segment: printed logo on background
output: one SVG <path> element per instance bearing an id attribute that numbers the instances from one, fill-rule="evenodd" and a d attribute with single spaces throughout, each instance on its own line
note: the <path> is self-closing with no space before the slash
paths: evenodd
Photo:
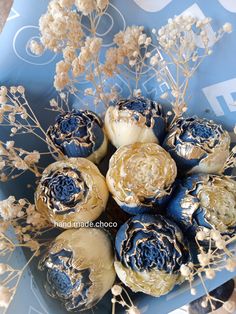
<path id="1" fill-rule="evenodd" d="M 226 115 L 227 111 L 232 112 L 236 112 L 236 96 L 234 99 L 233 95 L 236 95 L 236 78 L 234 78 L 229 80 L 225 81 L 212 85 L 206 87 L 202 89 L 202 90 L 213 110 L 216 115 L 217 116 L 221 116 Z"/>
<path id="2" fill-rule="evenodd" d="M 221 5 L 227 10 L 230 12 L 235 13 L 236 13 L 236 1 L 234 0 L 218 0 Z"/>
<path id="3" fill-rule="evenodd" d="M 160 11 L 165 8 L 168 4 L 169 4 L 174 0 L 134 0 L 135 3 L 141 8 L 145 11 L 150 12 L 156 12 Z"/>

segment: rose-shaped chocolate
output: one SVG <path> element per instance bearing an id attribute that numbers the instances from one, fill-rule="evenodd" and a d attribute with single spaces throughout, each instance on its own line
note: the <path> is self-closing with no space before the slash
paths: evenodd
<path id="1" fill-rule="evenodd" d="M 108 190 L 106 184 L 105 179 L 94 164 L 89 160 L 82 158 L 70 158 L 65 161 L 58 161 L 48 166 L 43 173 L 35 194 L 35 203 L 38 210 L 46 214 L 51 222 L 62 228 L 69 228 L 78 227 L 75 223 L 82 222 L 92 221 L 98 218 L 105 209 L 108 198 Z"/>
<path id="2" fill-rule="evenodd" d="M 197 118 L 180 118 L 174 125 L 164 141 L 163 146 L 171 155 L 174 159 L 181 173 L 220 173 L 223 171 L 223 167 L 229 155 L 230 139 L 228 132 L 224 130 L 221 126 L 209 120 Z"/>
<path id="3" fill-rule="evenodd" d="M 115 105 L 108 108 L 105 117 L 105 127 L 107 135 L 115 147 L 131 144 L 137 142 L 146 142 L 159 144 L 163 139 L 165 132 L 165 121 L 163 115 L 161 106 L 155 102 L 151 100 L 143 98 L 133 98 L 126 100 L 122 100 Z"/>
<path id="4" fill-rule="evenodd" d="M 53 297 L 59 299 L 64 305 L 67 311 L 77 311 L 89 309 L 97 303 L 113 285 L 115 279 L 114 260 L 114 255 L 112 246 L 108 235 L 103 230 L 92 228 L 81 228 L 79 229 L 73 229 L 65 231 L 55 239 L 49 250 L 40 263 L 39 268 L 46 273 L 45 287 L 48 294 Z"/>
<path id="5" fill-rule="evenodd" d="M 182 180 L 177 186 L 168 205 L 167 212 L 168 217 L 176 222 L 188 236 L 195 237 L 197 232 L 206 229 L 216 229 L 223 234 L 233 234 L 236 230 L 236 181 L 231 178 L 226 176 L 201 174 L 196 174 Z"/>
<path id="6" fill-rule="evenodd" d="M 98 163 L 105 155 L 107 151 L 107 138 L 103 130 L 102 121 L 96 114 L 91 111 L 87 110 L 72 110 L 74 111 L 62 113 L 58 116 L 54 125 L 49 127 L 47 134 L 52 143 L 65 155 L 69 157 L 82 157 L 87 158 L 93 162 Z"/>
<path id="7" fill-rule="evenodd" d="M 136 292 L 142 292 L 154 296 L 160 296 L 169 292 L 175 285 L 181 281 L 180 266 L 189 262 L 189 253 L 186 245 L 184 242 L 182 233 L 178 226 L 173 222 L 159 215 L 150 215 L 145 214 L 135 216 L 122 225 L 117 234 L 115 244 L 117 259 L 115 263 L 115 268 L 118 276 L 122 282 Z"/>
<path id="8" fill-rule="evenodd" d="M 118 205 L 127 212 L 131 214 L 154 212 L 156 206 L 162 205 L 169 197 L 172 191 L 177 172 L 177 169 L 174 161 L 168 153 L 160 146 L 154 143 L 137 143 L 120 147 L 110 159 L 109 169 L 106 176 L 108 187 Z"/>

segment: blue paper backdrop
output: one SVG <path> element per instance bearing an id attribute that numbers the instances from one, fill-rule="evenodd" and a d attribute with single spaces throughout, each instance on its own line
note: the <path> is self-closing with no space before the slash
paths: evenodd
<path id="1" fill-rule="evenodd" d="M 190 85 L 191 99 L 189 103 L 190 114 L 198 114 L 222 123 L 231 133 L 236 122 L 236 64 L 235 60 L 236 52 L 236 0 L 213 0 L 209 1 L 201 0 L 113 0 L 109 7 L 108 14 L 101 23 L 102 31 L 106 33 L 105 46 L 110 46 L 114 34 L 119 30 L 123 30 L 126 25 L 144 25 L 148 28 L 158 28 L 166 23 L 168 18 L 186 12 L 198 17 L 210 16 L 214 19 L 213 30 L 226 22 L 231 22 L 235 30 L 232 34 L 225 36 L 223 40 L 213 48 L 214 53 L 202 65 Z M 48 51 L 39 57 L 32 55 L 28 47 L 31 39 L 38 36 L 38 21 L 41 14 L 45 12 L 49 1 L 45 0 L 15 0 L 7 23 L 3 31 L 0 35 L 0 85 L 25 85 L 30 102 L 45 127 L 54 117 L 43 110 L 54 95 L 53 80 L 55 64 L 61 57 Z M 30 314 L 65 313 L 63 309 L 53 303 L 40 292 L 34 282 L 29 271 L 25 276 L 21 285 L 21 289 L 10 309 L 10 313 Z M 136 299 L 143 313 L 154 314 L 158 313 L 164 314 L 186 303 L 192 298 L 187 291 L 187 287 L 183 286 L 158 300 L 150 297 Z M 151 97 L 156 98 L 166 86 L 157 86 L 150 80 L 142 83 L 144 92 Z M 20 196 L 22 192 L 19 187 L 20 181 L 1 186 L 1 190 L 4 195 L 14 192 Z M 215 281 L 211 282 L 212 289 L 229 278 L 233 275 L 226 272 L 219 275 Z M 109 312 L 109 303 L 104 303 L 93 312 L 104 314 Z M 124 86 L 119 77 L 117 77 L 117 84 L 125 91 Z M 16 256 L 19 263 L 23 261 L 24 255 Z M 1 136 L 5 136 L 5 130 L 1 130 Z M 32 195 L 33 191 L 29 190 L 26 194 Z M 34 148 L 35 142 L 29 143 Z M 21 139 L 23 144 L 26 139 Z M 204 292 L 199 290 L 199 295 Z M 28 180 L 32 179 L 29 175 Z M 236 142 L 236 138 L 232 139 Z"/>

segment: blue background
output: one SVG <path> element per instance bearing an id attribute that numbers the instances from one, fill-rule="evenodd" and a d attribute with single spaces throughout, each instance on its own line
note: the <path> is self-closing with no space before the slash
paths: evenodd
<path id="1" fill-rule="evenodd" d="M 213 18 L 213 31 L 217 29 L 226 22 L 231 22 L 235 30 L 232 34 L 227 35 L 213 47 L 213 54 L 205 60 L 190 85 L 189 114 L 197 114 L 221 122 L 231 133 L 236 122 L 236 105 L 232 103 L 236 100 L 236 65 L 235 61 L 236 49 L 236 2 L 232 0 L 213 0 L 209 1 L 201 0 L 196 1 L 190 0 L 112 0 L 108 10 L 108 14 L 101 23 L 101 27 L 107 34 L 105 38 L 105 45 L 104 50 L 111 45 L 114 34 L 123 29 L 128 25 L 145 25 L 147 29 L 158 28 L 165 24 L 169 18 L 180 14 L 186 10 L 195 16 L 200 17 L 209 16 Z M 45 128 L 53 121 L 54 115 L 44 110 L 48 105 L 49 100 L 54 96 L 53 80 L 55 64 L 61 57 L 50 52 L 46 52 L 40 57 L 32 55 L 28 47 L 30 40 L 39 35 L 38 26 L 39 17 L 46 11 L 48 0 L 15 0 L 7 23 L 3 31 L 0 35 L 0 85 L 24 85 L 27 90 L 27 96 L 39 119 Z M 22 313 L 39 314 L 56 313 L 60 314 L 65 312 L 59 305 L 46 297 L 42 290 L 42 285 L 39 278 L 34 279 L 29 269 L 22 281 L 20 290 L 16 297 L 15 302 L 11 305 L 10 313 Z M 188 302 L 195 297 L 189 295 L 187 286 L 183 285 L 166 296 L 158 299 L 136 295 L 135 299 L 142 312 L 151 314 L 157 313 L 164 314 Z M 12 193 L 19 197 L 24 196 L 32 197 L 33 193 L 31 189 L 25 191 L 22 184 L 22 180 L 29 182 L 34 178 L 29 176 L 1 186 L 2 198 Z M 151 81 L 143 81 L 143 91 L 149 96 L 157 99 L 164 86 L 157 86 Z M 103 314 L 110 313 L 109 295 L 93 312 Z M 215 281 L 210 282 L 211 288 L 215 287 L 234 275 L 227 272 L 219 273 Z M 27 142 L 27 148 L 33 149 L 41 144 L 32 139 Z M 24 256 L 21 252 L 16 257 L 16 262 L 20 264 L 24 262 Z M 115 81 L 126 94 L 125 87 L 118 76 Z M 0 129 L 0 136 L 6 138 L 7 130 Z M 25 138 L 19 138 L 19 142 L 24 146 Z M 199 287 L 198 295 L 204 293 Z M 37 272 L 33 267 L 32 272 L 36 276 Z M 236 142 L 234 136 L 232 141 Z"/>

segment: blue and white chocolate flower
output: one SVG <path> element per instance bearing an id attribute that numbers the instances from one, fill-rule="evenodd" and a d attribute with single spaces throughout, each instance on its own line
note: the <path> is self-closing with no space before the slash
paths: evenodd
<path id="1" fill-rule="evenodd" d="M 176 162 L 179 170 L 183 173 L 222 173 L 224 165 L 229 155 L 230 143 L 230 137 L 227 131 L 223 130 L 222 126 L 215 123 L 209 120 L 197 118 L 180 118 L 171 129 L 164 142 L 163 147 L 169 152 Z"/>
<path id="2" fill-rule="evenodd" d="M 188 236 L 194 237 L 198 231 L 210 229 L 216 229 L 223 234 L 233 234 L 236 230 L 236 181 L 229 177 L 221 175 L 196 174 L 182 180 L 176 188 L 168 205 L 166 213 L 169 218 L 175 221 Z"/>
<path id="3" fill-rule="evenodd" d="M 120 147 L 110 159 L 109 167 L 106 178 L 108 187 L 118 205 L 124 210 L 130 214 L 149 213 L 154 213 L 156 209 L 155 207 L 163 204 L 171 194 L 177 173 L 176 164 L 169 154 L 161 147 L 154 143 L 136 143 Z"/>
<path id="4" fill-rule="evenodd" d="M 109 193 L 106 184 L 105 179 L 95 165 L 89 160 L 82 158 L 70 158 L 64 161 L 60 161 L 53 163 L 46 168 L 43 173 L 35 194 L 35 203 L 38 211 L 44 212 L 51 222 L 59 227 L 66 228 L 66 229 L 76 227 L 76 223 L 81 222 L 93 221 L 98 218 L 105 209 L 107 202 Z"/>
<path id="5" fill-rule="evenodd" d="M 172 290 L 175 285 L 181 281 L 180 266 L 189 262 L 189 252 L 184 242 L 182 233 L 178 226 L 173 222 L 159 215 L 149 215 L 145 214 L 135 216 L 122 225 L 117 234 L 115 244 L 117 259 L 115 262 L 115 269 L 121 281 L 135 292 L 142 292 L 157 297 L 165 294 Z"/>
<path id="6" fill-rule="evenodd" d="M 53 297 L 59 299 L 64 305 L 67 311 L 79 311 L 89 309 L 95 305 L 105 294 L 112 286 L 116 276 L 114 268 L 114 255 L 112 246 L 108 235 L 103 230 L 92 228 L 82 228 L 78 229 L 73 229 L 65 231 L 55 239 L 49 250 L 40 263 L 39 268 L 46 273 L 45 287 L 48 294 Z"/>
<path id="7" fill-rule="evenodd" d="M 103 124 L 100 118 L 96 114 L 91 111 L 87 110 L 72 110 L 74 111 L 64 113 L 59 115 L 56 120 L 55 124 L 49 127 L 47 134 L 49 138 L 56 147 L 65 155 L 69 157 L 80 157 L 87 158 L 93 162 L 98 163 L 106 155 L 107 149 L 107 138 L 103 130 Z"/>
<path id="8" fill-rule="evenodd" d="M 114 106 L 109 107 L 105 116 L 105 126 L 106 132 L 110 140 L 115 147 L 131 144 L 137 142 L 150 142 L 159 144 L 163 140 L 165 132 L 165 119 L 164 119 L 161 106 L 157 103 L 151 100 L 143 98 L 132 98 L 127 100 L 121 100 Z"/>

